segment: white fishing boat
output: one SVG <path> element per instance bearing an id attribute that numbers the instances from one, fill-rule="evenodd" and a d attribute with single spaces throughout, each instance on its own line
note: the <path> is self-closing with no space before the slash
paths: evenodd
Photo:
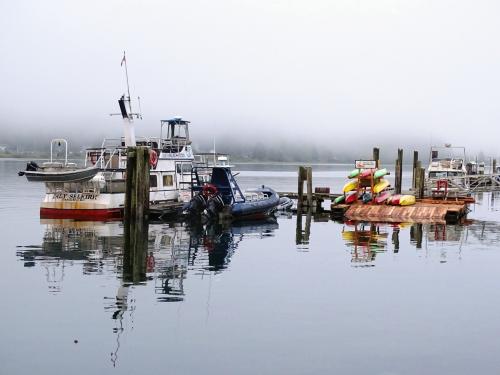
<path id="1" fill-rule="evenodd" d="M 41 217 L 48 218 L 108 219 L 122 216 L 125 200 L 125 188 L 127 157 L 127 148 L 131 146 L 145 146 L 149 148 L 150 180 L 150 202 L 155 203 L 187 201 L 191 198 L 191 172 L 194 158 L 189 135 L 189 122 L 179 117 L 161 121 L 160 137 L 135 137 L 134 118 L 141 118 L 141 115 L 132 111 L 130 91 L 127 97 L 123 96 L 119 99 L 120 113 L 123 119 L 124 136 L 118 139 L 105 139 L 100 147 L 87 149 L 82 169 L 67 161 L 67 142 L 66 146 L 66 158 L 64 163 L 56 164 L 51 156 L 51 162 L 38 170 L 34 171 L 27 170 L 19 173 L 25 175 L 29 181 L 40 181 L 45 183 L 46 191 L 40 210 Z"/>
<path id="2" fill-rule="evenodd" d="M 440 189 L 442 188 L 437 186 L 437 181 L 446 181 L 447 184 L 446 191 L 457 191 L 467 188 L 467 174 L 465 162 L 466 159 L 464 147 L 454 147 L 449 144 L 445 144 L 444 146 L 432 146 L 430 152 L 429 165 L 427 169 L 427 182 L 431 185 L 431 189 Z"/>

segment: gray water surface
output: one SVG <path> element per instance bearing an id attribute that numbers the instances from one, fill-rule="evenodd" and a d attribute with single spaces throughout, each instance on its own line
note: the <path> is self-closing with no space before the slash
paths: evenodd
<path id="1" fill-rule="evenodd" d="M 304 216 L 297 234 L 297 216 L 283 215 L 274 220 L 242 223 L 230 227 L 189 225 L 181 223 L 150 223 L 143 275 L 125 266 L 122 222 L 78 222 L 66 220 L 40 220 L 38 211 L 44 188 L 16 175 L 26 161 L 0 160 L 0 279 L 3 289 L 0 313 L 0 373 L 143 374 L 162 373 L 181 374 L 497 374 L 500 368 L 500 235 L 499 194 L 479 194 L 468 219 L 463 225 L 403 224 L 346 224 L 310 218 L 310 234 L 305 231 L 308 217 Z M 296 191 L 296 167 L 240 165 L 238 179 L 243 188 L 264 184 L 286 191 Z M 351 166 L 314 166 L 314 184 L 339 191 Z"/>

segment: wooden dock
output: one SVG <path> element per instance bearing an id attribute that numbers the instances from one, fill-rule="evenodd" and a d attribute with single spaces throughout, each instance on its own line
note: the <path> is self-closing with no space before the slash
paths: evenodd
<path id="1" fill-rule="evenodd" d="M 467 204 L 472 202 L 469 200 L 453 200 L 449 201 L 428 199 L 417 200 L 416 204 L 409 206 L 398 206 L 367 204 L 357 203 L 350 205 L 340 205 L 332 206 L 331 211 L 332 217 L 340 219 L 344 218 L 348 220 L 359 221 L 388 222 L 399 222 L 438 223 L 442 224 L 449 223 L 456 223 L 468 213 Z"/>

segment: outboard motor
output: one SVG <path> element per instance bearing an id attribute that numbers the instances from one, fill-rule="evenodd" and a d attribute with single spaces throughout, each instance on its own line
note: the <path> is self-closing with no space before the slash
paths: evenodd
<path id="1" fill-rule="evenodd" d="M 188 204 L 186 210 L 190 215 L 195 216 L 199 215 L 206 209 L 207 205 L 207 198 L 201 193 L 199 193 L 192 198 Z"/>
<path id="2" fill-rule="evenodd" d="M 31 160 L 28 164 L 27 162 L 26 171 L 37 171 L 39 168 L 38 164 L 36 162 L 32 161 Z"/>
<path id="3" fill-rule="evenodd" d="M 39 168 L 38 164 L 36 162 L 32 161 L 31 161 L 26 164 L 26 169 L 25 171 L 37 171 Z M 25 174 L 24 171 L 19 171 L 18 174 L 19 176 L 23 176 Z"/>
<path id="4" fill-rule="evenodd" d="M 209 208 L 209 204 L 211 206 L 210 211 L 216 214 L 217 204 L 213 203 L 210 204 L 211 199 L 219 194 L 216 186 L 212 184 L 206 184 L 199 193 L 192 198 L 188 205 L 186 210 L 190 215 L 195 216 L 200 215 Z"/>
<path id="5" fill-rule="evenodd" d="M 219 212 L 221 212 L 224 206 L 224 203 L 222 197 L 218 192 L 217 194 L 213 196 L 208 200 L 206 209 L 205 214 L 209 219 L 217 218 Z"/>

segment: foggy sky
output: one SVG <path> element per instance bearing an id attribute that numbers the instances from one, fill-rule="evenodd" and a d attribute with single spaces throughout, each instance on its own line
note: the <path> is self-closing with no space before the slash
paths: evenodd
<path id="1" fill-rule="evenodd" d="M 124 49 L 127 53 L 132 96 L 140 96 L 144 120 L 137 122 L 137 134 L 159 135 L 159 119 L 180 115 L 192 121 L 192 136 L 205 139 L 231 137 L 253 141 L 258 138 L 314 141 L 321 145 L 356 143 L 378 145 L 386 141 L 428 144 L 446 142 L 492 153 L 496 152 L 499 133 L 500 48 L 498 44 L 500 29 L 498 1 L 422 0 L 339 0 L 317 1 L 294 0 L 128 1 L 55 1 L 18 0 L 0 2 L 0 124 L 3 136 L 38 134 L 96 136 L 116 136 L 121 134 L 121 119 L 108 114 L 118 111 L 117 100 L 125 91 L 125 80 L 120 63 Z"/>

